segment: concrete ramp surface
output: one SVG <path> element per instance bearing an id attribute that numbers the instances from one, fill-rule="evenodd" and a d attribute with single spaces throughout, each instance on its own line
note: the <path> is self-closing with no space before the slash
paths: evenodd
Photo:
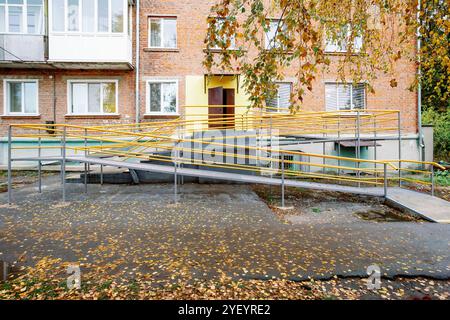
<path id="1" fill-rule="evenodd" d="M 415 214 L 419 215 L 428 220 L 440 223 L 450 223 L 450 202 L 444 200 L 440 198 L 434 197 L 428 194 L 421 193 L 401 188 L 390 188 L 388 191 L 388 195 L 387 199 L 402 208 Z"/>

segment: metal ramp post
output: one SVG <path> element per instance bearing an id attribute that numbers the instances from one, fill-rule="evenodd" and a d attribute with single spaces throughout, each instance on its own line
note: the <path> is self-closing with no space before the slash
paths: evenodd
<path id="1" fill-rule="evenodd" d="M 65 125 L 63 131 L 62 150 L 62 166 L 61 170 L 62 184 L 62 192 L 63 202 L 67 201 L 66 200 L 66 180 L 65 176 L 66 158 L 66 129 Z"/>
<path id="2" fill-rule="evenodd" d="M 361 159 L 361 146 L 360 148 L 361 142 L 361 138 L 360 133 L 361 135 L 360 126 L 361 126 L 360 119 L 360 112 L 361 111 L 357 110 L 357 138 L 356 155 L 357 159 Z M 361 172 L 360 170 L 361 164 L 359 160 L 357 162 L 357 171 L 358 183 L 358 187 L 361 187 Z"/>
<path id="3" fill-rule="evenodd" d="M 399 180 L 399 187 L 402 187 L 402 163 L 401 159 L 402 155 L 401 150 L 401 145 L 402 141 L 401 134 L 401 114 L 399 110 L 398 115 L 398 152 L 399 166 L 398 170 Z"/>
<path id="4" fill-rule="evenodd" d="M 431 194 L 434 198 L 435 191 L 434 174 L 434 166 L 432 163 L 431 168 Z"/>
<path id="5" fill-rule="evenodd" d="M 178 149 L 175 150 L 174 168 L 174 202 L 177 203 L 178 201 L 178 188 L 177 184 L 178 182 L 177 167 Z"/>
<path id="6" fill-rule="evenodd" d="M 88 193 L 87 180 L 87 173 L 88 165 L 86 161 L 84 164 L 84 187 L 86 195 Z M 87 129 L 85 129 L 84 132 L 84 144 L 85 150 L 84 155 L 86 159 L 87 157 Z"/>
<path id="7" fill-rule="evenodd" d="M 42 162 L 40 161 L 41 157 L 41 150 L 42 146 L 41 141 L 41 130 L 38 130 L 39 137 L 38 140 L 38 160 L 39 158 L 38 165 L 38 189 L 39 193 L 42 193 Z"/>
<path id="8" fill-rule="evenodd" d="M 12 133 L 12 129 L 11 124 L 8 128 L 8 203 L 11 204 L 12 204 L 12 160 L 11 155 Z"/>
<path id="9" fill-rule="evenodd" d="M 285 180 L 284 163 L 284 154 L 285 153 L 281 152 L 281 158 L 282 176 L 282 180 L 281 187 L 282 185 L 281 192 L 281 196 L 282 200 L 281 204 L 282 208 L 285 208 Z"/>

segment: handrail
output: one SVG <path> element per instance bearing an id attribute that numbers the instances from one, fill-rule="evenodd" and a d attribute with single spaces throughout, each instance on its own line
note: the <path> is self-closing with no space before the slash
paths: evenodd
<path id="1" fill-rule="evenodd" d="M 443 166 L 438 163 L 429 161 L 408 160 L 403 159 L 399 159 L 395 160 L 386 160 L 384 161 L 395 162 L 410 163 L 427 165 L 431 165 L 444 171 L 448 170 L 447 169 L 447 168 Z"/>

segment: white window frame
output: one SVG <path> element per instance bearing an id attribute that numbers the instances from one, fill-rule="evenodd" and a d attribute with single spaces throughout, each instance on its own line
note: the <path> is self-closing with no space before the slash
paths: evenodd
<path id="1" fill-rule="evenodd" d="M 146 81 L 146 115 L 173 115 L 175 116 L 179 115 L 179 80 L 177 79 L 152 79 Z M 174 112 L 162 112 L 164 111 L 155 112 L 150 111 L 150 84 L 153 83 L 176 83 L 176 111 Z M 162 109 L 163 97 L 163 93 L 161 93 L 161 107 Z"/>
<path id="2" fill-rule="evenodd" d="M 355 106 L 353 100 L 353 83 L 347 82 L 348 83 L 336 82 L 325 82 L 325 86 L 328 85 L 336 85 L 334 86 L 342 85 L 346 85 L 350 87 L 350 99 L 351 97 L 350 106 L 350 111 L 356 110 L 360 110 L 363 111 L 367 110 L 367 100 L 366 87 L 364 90 L 364 100 L 363 98 L 364 103 L 363 108 L 355 108 Z M 338 104 L 336 111 L 344 111 L 349 109 L 344 109 L 340 107 Z M 339 90 L 336 89 L 336 101 L 339 101 Z M 326 108 L 326 90 L 324 90 L 325 92 L 325 110 Z M 365 85 L 364 81 L 357 84 L 361 84 Z"/>
<path id="3" fill-rule="evenodd" d="M 275 113 L 289 113 L 289 109 L 281 109 L 280 103 L 280 99 L 279 88 L 278 86 L 276 99 L 277 101 L 277 108 L 276 112 L 275 110 L 268 111 L 268 112 Z M 293 83 L 288 81 L 282 81 L 280 82 L 275 82 L 276 85 L 286 84 L 290 85 L 291 90 L 290 90 L 292 95 L 292 91 Z"/>
<path id="4" fill-rule="evenodd" d="M 233 35 L 231 40 L 230 42 L 230 46 L 225 50 L 236 50 L 236 37 L 237 36 Z M 222 48 L 218 45 L 216 44 L 215 46 L 210 49 L 214 50 L 222 50 Z M 225 20 L 225 18 L 215 17 L 216 21 L 223 20 L 221 21 Z"/>
<path id="5" fill-rule="evenodd" d="M 4 115 L 23 116 L 39 116 L 39 79 L 4 79 L 3 83 L 4 95 Z M 13 83 L 11 82 L 22 83 L 22 91 L 23 89 L 23 82 L 34 82 L 36 85 L 36 111 L 33 113 L 27 113 L 23 111 L 21 112 L 10 112 L 10 106 L 9 87 L 8 83 Z M 22 94 L 22 110 L 24 110 L 24 101 L 26 95 Z M 24 91 L 21 92 L 24 93 Z"/>
<path id="6" fill-rule="evenodd" d="M 122 0 L 123 6 L 123 32 L 112 32 L 112 13 L 111 0 L 109 0 L 108 15 L 108 31 L 98 31 L 98 0 L 90 0 L 95 1 L 94 6 L 94 31 L 90 32 L 84 31 L 82 30 L 83 26 L 83 1 L 79 0 L 79 4 L 78 11 L 79 17 L 78 21 L 79 27 L 79 31 L 68 31 L 68 0 L 64 0 L 64 31 L 53 31 L 53 0 L 49 0 L 49 33 L 54 34 L 73 34 L 94 35 L 96 34 L 114 36 L 119 36 L 128 35 L 128 1 Z"/>
<path id="7" fill-rule="evenodd" d="M 147 21 L 148 25 L 148 48 L 155 49 L 177 49 L 178 47 L 178 21 L 177 17 L 167 16 L 168 17 L 153 16 L 149 16 Z M 175 47 L 166 47 L 162 44 L 164 44 L 164 20 L 175 20 L 176 28 L 176 42 Z M 151 20 L 160 20 L 161 26 L 160 34 L 161 40 L 161 46 L 152 46 L 151 43 Z"/>
<path id="8" fill-rule="evenodd" d="M 268 37 L 268 33 L 266 32 L 264 32 L 264 46 L 265 50 L 281 49 L 282 48 L 281 44 L 276 41 L 276 38 L 272 39 L 269 39 Z M 283 20 L 281 19 L 267 19 L 269 22 L 269 30 L 270 32 L 270 27 L 272 23 L 276 23 L 277 24 L 277 28 Z M 283 27 L 283 25 L 285 24 L 281 23 L 281 27 Z M 270 44 L 272 44 L 272 47 L 269 47 Z M 276 36 L 278 36 L 278 34 L 276 31 Z"/>
<path id="9" fill-rule="evenodd" d="M 115 79 L 76 79 L 72 80 L 67 80 L 67 115 L 82 116 L 101 116 L 120 115 L 119 108 L 119 80 Z M 103 95 L 101 90 L 100 100 L 100 104 L 102 111 L 98 113 L 92 113 L 87 112 L 83 113 L 73 113 L 71 109 L 72 105 L 72 83 L 87 83 L 85 84 L 94 83 L 101 83 L 99 84 L 108 83 L 115 83 L 116 89 L 116 98 L 115 96 L 116 103 L 116 113 L 107 113 L 103 112 Z"/>
<path id="10" fill-rule="evenodd" d="M 346 53 L 348 50 L 348 41 L 351 33 L 351 29 L 349 28 L 347 32 L 346 39 L 345 38 L 346 43 L 346 47 L 345 49 L 341 46 L 340 46 L 331 39 L 329 39 L 325 34 L 325 48 L 324 52 L 327 53 Z M 359 53 L 363 44 L 364 40 L 362 36 L 357 35 L 353 40 L 353 53 Z M 357 46 L 358 40 L 360 38 L 361 46 Z M 333 46 L 333 49 L 329 48 Z"/>
<path id="11" fill-rule="evenodd" d="M 10 4 L 6 3 L 4 4 L 0 4 L 0 7 L 4 7 L 5 11 L 4 32 L 1 32 L 1 34 L 23 34 L 36 35 L 36 36 L 40 35 L 44 35 L 46 22 L 44 18 L 44 13 L 45 9 L 44 4 L 44 0 L 42 0 L 41 20 L 42 24 L 41 29 L 42 29 L 40 33 L 28 33 L 28 0 L 23 0 L 23 4 Z M 9 7 L 22 7 L 22 28 L 23 28 L 22 32 L 9 32 Z M 39 6 L 37 5 L 29 5 L 32 6 Z"/>

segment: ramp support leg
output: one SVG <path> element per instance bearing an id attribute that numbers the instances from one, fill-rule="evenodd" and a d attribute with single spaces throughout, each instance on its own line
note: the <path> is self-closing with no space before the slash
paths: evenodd
<path id="1" fill-rule="evenodd" d="M 41 149 L 42 145 L 41 140 L 42 140 L 40 135 L 41 133 L 40 129 L 38 132 L 39 136 L 38 141 L 38 157 L 39 161 L 38 162 L 38 189 L 39 193 L 42 193 L 42 162 L 40 161 L 41 155 Z"/>
<path id="2" fill-rule="evenodd" d="M 12 129 L 11 124 L 8 128 L 8 203 L 11 204 L 12 204 L 12 159 L 11 155 L 12 141 Z"/>
<path id="3" fill-rule="evenodd" d="M 434 176 L 434 167 L 435 166 L 431 165 L 431 194 L 434 198 L 435 189 Z"/>
<path id="4" fill-rule="evenodd" d="M 174 202 L 177 203 L 178 201 L 178 192 L 177 185 L 178 181 L 177 168 L 178 150 L 176 150 L 175 153 L 175 157 L 176 159 L 174 161 Z"/>
<path id="5" fill-rule="evenodd" d="M 103 165 L 100 165 L 100 184 L 102 185 L 104 184 L 103 169 Z M 103 141 L 101 141 L 101 150 L 103 154 Z"/>
<path id="6" fill-rule="evenodd" d="M 398 151 L 399 167 L 398 171 L 399 178 L 399 182 L 398 182 L 400 189 L 402 186 L 402 157 L 401 146 L 402 142 L 401 129 L 401 114 L 399 110 L 398 115 Z"/>
<path id="7" fill-rule="evenodd" d="M 86 195 L 88 192 L 87 181 L 88 165 L 86 161 L 84 164 L 84 187 Z M 85 128 L 84 133 L 85 137 L 84 140 L 84 144 L 85 150 L 84 154 L 86 158 L 87 156 L 87 131 Z"/>
<path id="8" fill-rule="evenodd" d="M 281 204 L 282 208 L 285 208 L 285 180 L 284 163 L 284 155 L 285 154 L 281 153 L 281 159 L 282 177 L 282 184 L 281 195 L 281 199 L 282 203 Z"/>
<path id="9" fill-rule="evenodd" d="M 65 177 L 66 157 L 66 127 L 64 127 L 63 131 L 62 150 L 62 163 L 61 167 L 62 185 L 62 192 L 63 202 L 67 201 L 66 200 L 66 181 Z"/>

